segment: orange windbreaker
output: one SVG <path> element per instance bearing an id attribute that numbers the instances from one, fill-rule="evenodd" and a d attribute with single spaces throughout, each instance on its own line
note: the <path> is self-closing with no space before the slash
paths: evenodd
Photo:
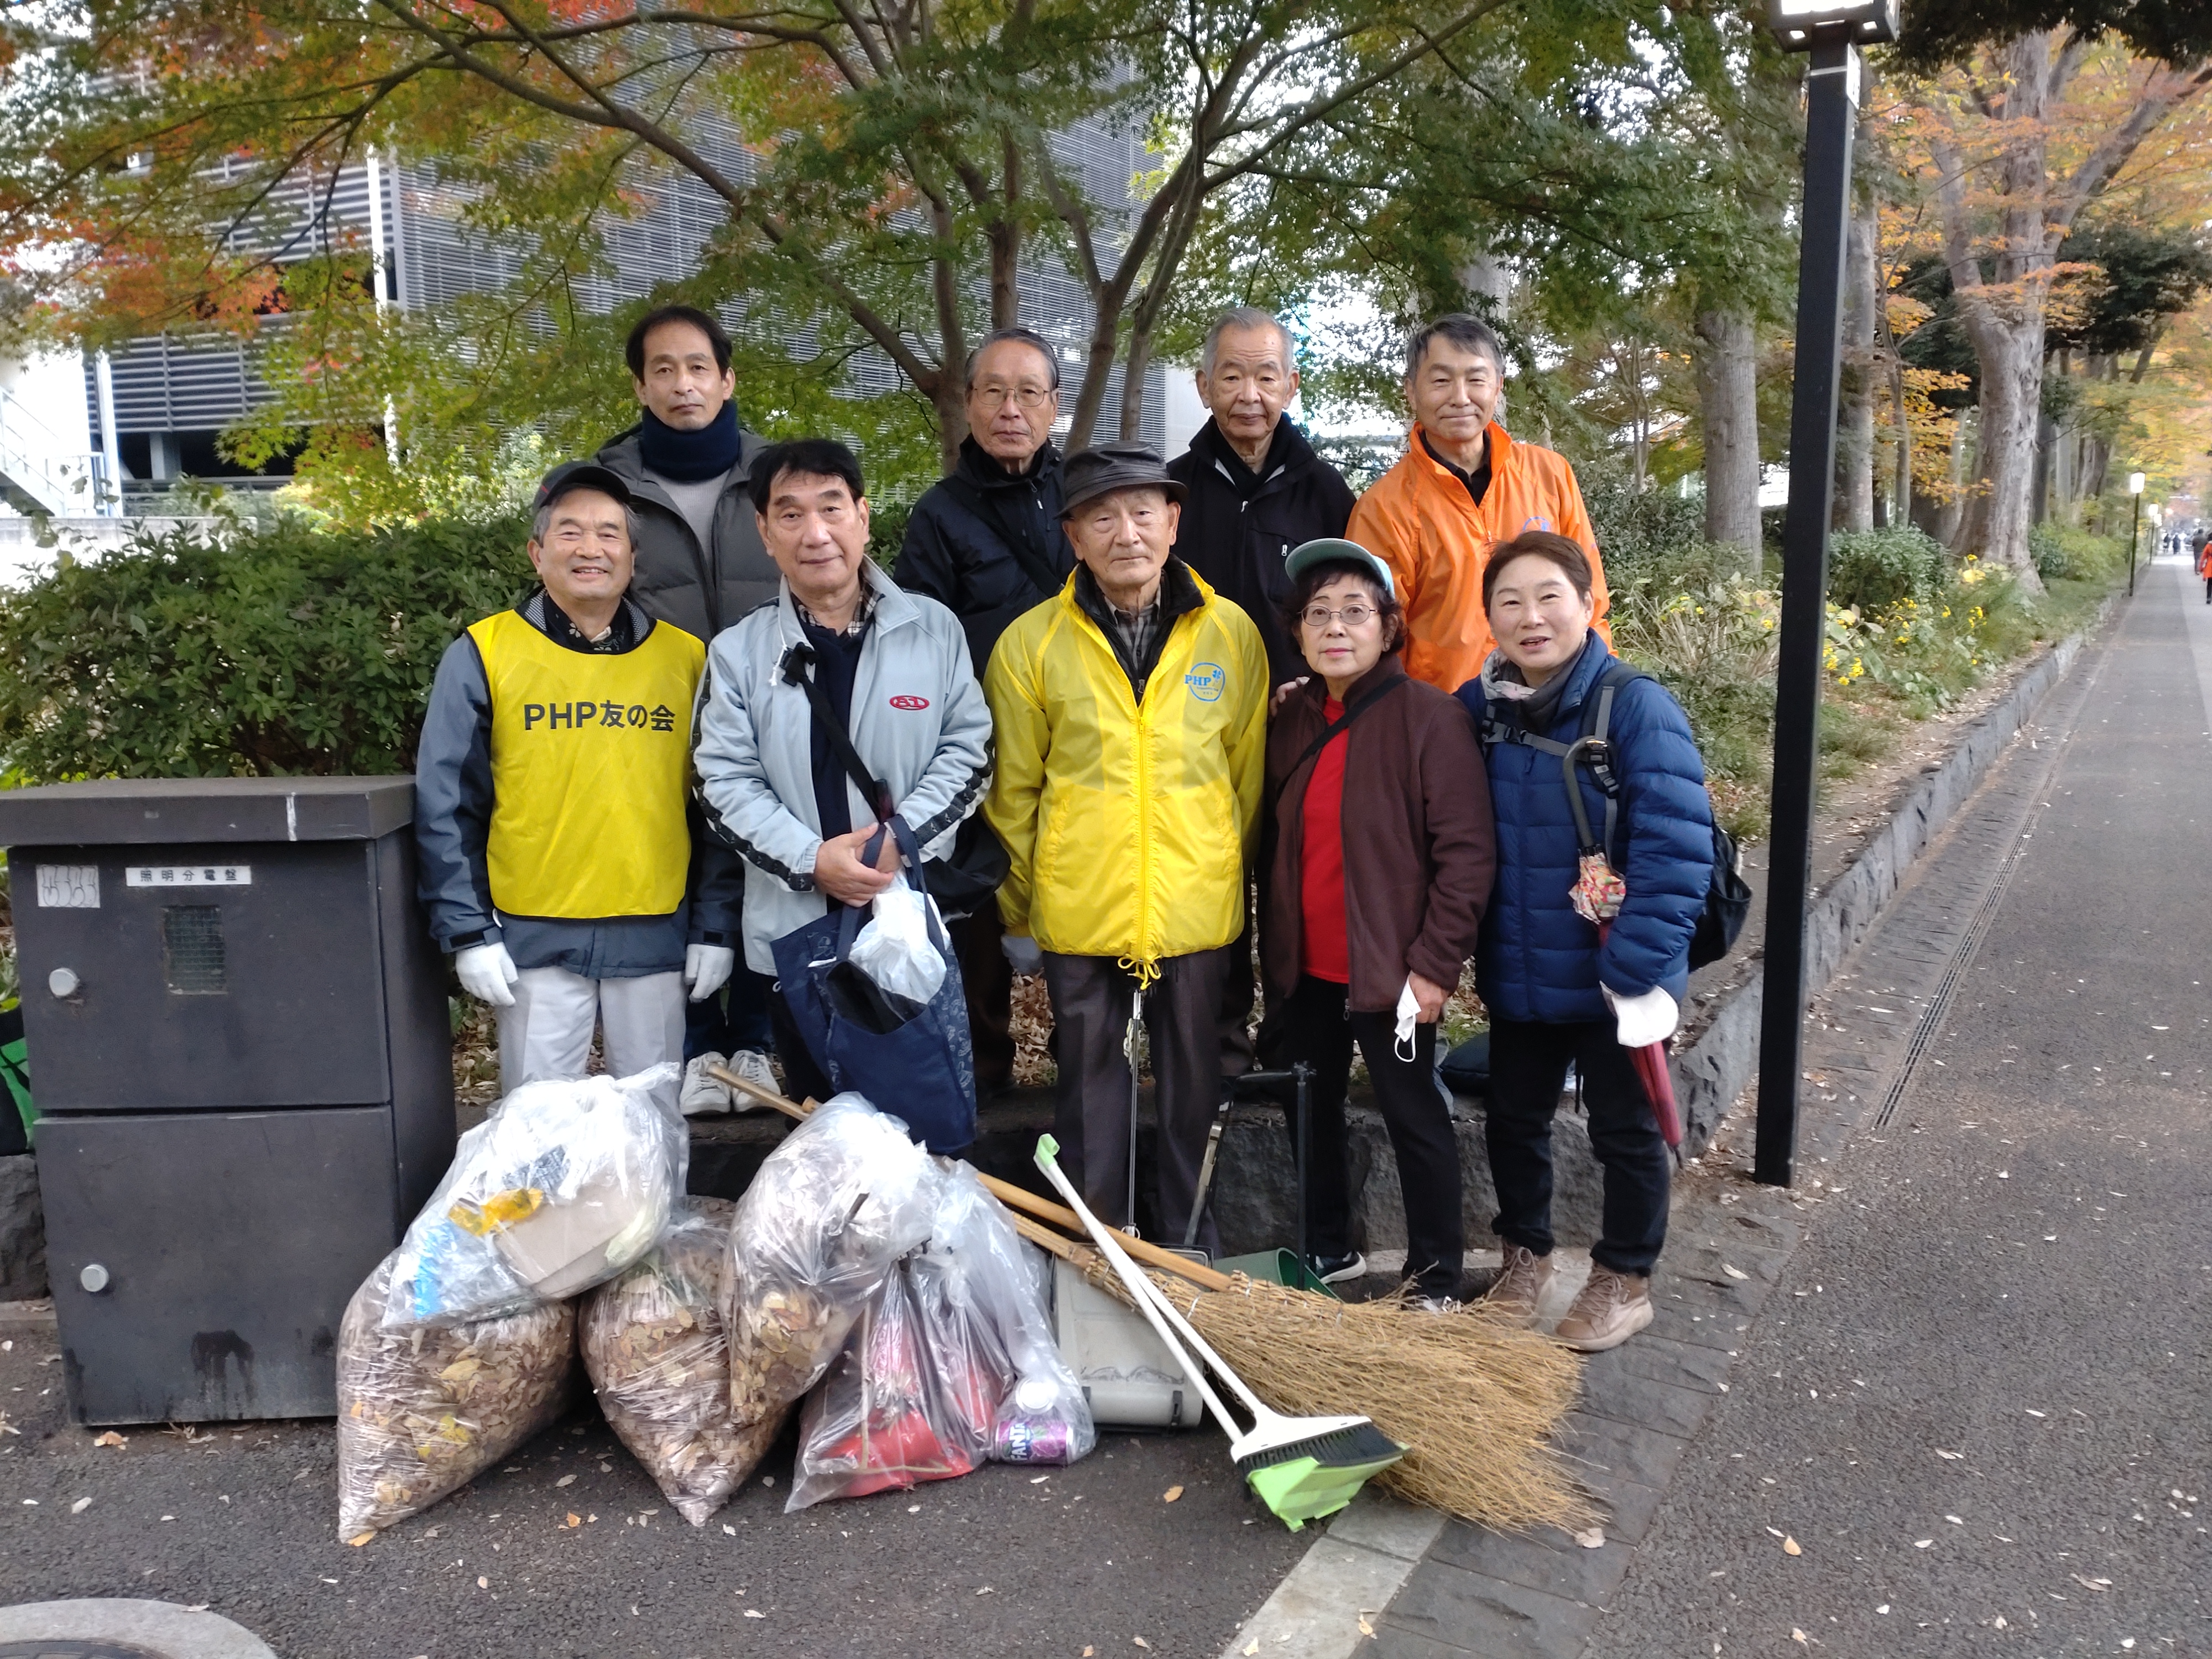
<path id="1" fill-rule="evenodd" d="M 1482 576 L 1491 548 L 1527 530 L 1552 530 L 1577 541 L 1589 556 L 1593 571 L 1595 627 L 1610 645 L 1607 592 L 1594 536 L 1571 465 L 1553 450 L 1516 441 L 1494 421 L 1487 428 L 1491 481 L 1479 508 L 1463 484 L 1427 453 L 1418 422 L 1412 430 L 1406 455 L 1355 502 L 1346 537 L 1382 557 L 1390 568 L 1407 622 L 1406 668 L 1411 676 L 1450 692 L 1478 676 L 1493 643 L 1482 605 Z"/>

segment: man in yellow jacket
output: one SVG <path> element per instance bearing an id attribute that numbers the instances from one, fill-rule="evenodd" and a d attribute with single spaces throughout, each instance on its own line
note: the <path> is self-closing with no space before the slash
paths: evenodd
<path id="1" fill-rule="evenodd" d="M 1251 619 L 1171 555 L 1184 492 L 1157 453 L 1139 444 L 1115 443 L 1079 453 L 1066 463 L 1064 523 L 1079 566 L 1057 596 L 1023 615 L 999 638 L 984 680 L 997 740 L 997 769 L 984 812 L 1012 860 L 1000 895 L 1006 954 L 1018 973 L 1044 975 L 1057 1026 L 1056 1130 L 1071 1176 L 1097 1213 L 1115 1225 L 1134 1218 L 1133 1087 L 1123 1042 L 1139 995 L 1150 1042 L 1161 1134 L 1153 1222 L 1162 1237 L 1180 1243 L 1190 1220 L 1200 1161 L 1220 1086 L 1217 1019 L 1231 951 L 1243 923 L 1246 870 L 1255 849 L 1264 769 L 1268 659 Z"/>
<path id="2" fill-rule="evenodd" d="M 1356 502 L 1345 537 L 1382 556 L 1390 568 L 1408 630 L 1404 660 L 1407 674 L 1451 693 L 1478 677 L 1493 644 L 1482 602 L 1483 573 L 1491 549 L 1529 530 L 1553 531 L 1577 543 L 1589 560 L 1594 582 L 1595 625 L 1609 643 L 1607 590 L 1596 543 L 1571 465 L 1555 452 L 1511 438 L 1494 417 L 1504 392 L 1502 347 L 1489 327 L 1474 316 L 1450 313 L 1419 330 L 1408 342 L 1405 391 L 1415 420 L 1405 455 Z"/>

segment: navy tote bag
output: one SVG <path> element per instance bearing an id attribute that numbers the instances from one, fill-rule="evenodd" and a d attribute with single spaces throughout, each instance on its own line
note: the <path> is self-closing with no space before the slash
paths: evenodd
<path id="1" fill-rule="evenodd" d="M 912 1135 L 933 1152 L 952 1154 L 965 1149 L 975 1139 L 976 1106 L 971 1037 L 958 962 L 933 906 L 929 921 L 930 939 L 945 958 L 946 976 L 927 1004 L 886 993 L 848 959 L 866 910 L 832 902 L 827 915 L 773 941 L 780 992 L 814 1063 L 838 1091 L 860 1093 L 879 1109 L 904 1120 Z M 866 844 L 864 855 L 872 864 L 888 828 L 906 858 L 905 879 L 926 894 L 919 847 L 904 821 L 894 817 Z"/>

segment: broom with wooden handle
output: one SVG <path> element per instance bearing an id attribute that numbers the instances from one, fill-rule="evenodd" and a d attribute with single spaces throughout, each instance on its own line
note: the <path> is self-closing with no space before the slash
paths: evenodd
<path id="1" fill-rule="evenodd" d="M 1272 1283 L 1224 1274 L 1139 1238 L 1117 1238 L 1183 1316 L 1274 1410 L 1296 1415 L 1364 1414 L 1392 1438 L 1415 1449 L 1375 1482 L 1405 1498 L 1498 1528 L 1589 1524 L 1594 1512 L 1551 1440 L 1575 1399 L 1580 1369 L 1576 1356 L 1541 1336 L 1473 1309 L 1445 1316 L 1425 1313 L 1399 1299 L 1353 1304 Z M 1127 1304 L 1127 1289 L 1087 1243 L 1079 1220 L 1066 1207 L 986 1174 L 984 1185 L 1009 1208 L 1022 1236 L 1081 1271 L 1098 1287 Z M 808 1109 L 714 1067 L 718 1079 L 763 1104 L 801 1121 Z"/>

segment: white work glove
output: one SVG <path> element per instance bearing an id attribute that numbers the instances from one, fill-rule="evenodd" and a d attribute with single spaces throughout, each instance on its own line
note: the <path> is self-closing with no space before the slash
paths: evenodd
<path id="1" fill-rule="evenodd" d="M 1627 1048 L 1639 1048 L 1666 1041 L 1676 1031 L 1680 1018 L 1680 1007 L 1669 994 L 1657 987 L 1640 995 L 1623 998 L 1601 985 L 1603 994 L 1616 1016 L 1619 1042 Z"/>
<path id="2" fill-rule="evenodd" d="M 1042 949 L 1032 937 L 1007 934 L 1002 936 L 1002 951 L 1016 975 L 1027 977 L 1041 975 L 1043 965 Z"/>
<path id="3" fill-rule="evenodd" d="M 735 964 L 735 949 L 703 944 L 690 944 L 687 947 L 683 975 L 690 1001 L 700 1002 L 710 998 L 729 981 Z"/>
<path id="4" fill-rule="evenodd" d="M 467 947 L 457 952 L 454 960 L 455 970 L 465 991 L 478 1000 L 497 1006 L 513 1006 L 516 1000 L 509 987 L 519 980 L 519 972 L 503 943 L 493 942 Z"/>

